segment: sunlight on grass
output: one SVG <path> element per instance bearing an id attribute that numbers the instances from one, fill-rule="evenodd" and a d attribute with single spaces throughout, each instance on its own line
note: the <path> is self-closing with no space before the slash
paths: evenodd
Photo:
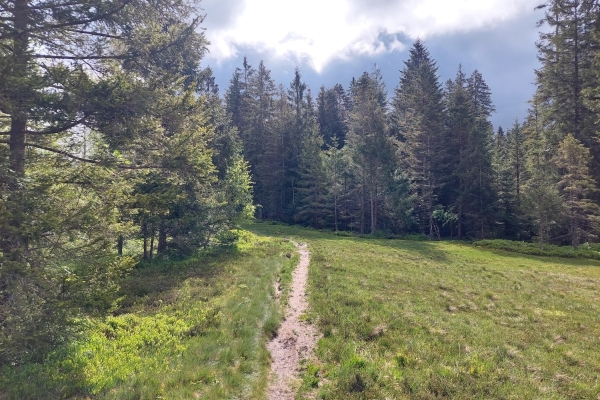
<path id="1" fill-rule="evenodd" d="M 103 320 L 88 320 L 89 328 L 79 341 L 66 348 L 58 349 L 48 357 L 44 365 L 29 365 L 17 370 L 4 369 L 0 378 L 0 392 L 5 392 L 9 398 L 79 398 L 134 399 L 157 399 L 230 398 L 238 396 L 257 399 L 263 397 L 270 363 L 265 344 L 270 335 L 267 331 L 276 330 L 281 318 L 280 308 L 273 300 L 273 283 L 278 275 L 284 288 L 290 282 L 286 277 L 297 259 L 291 255 L 294 247 L 285 240 L 258 237 L 243 231 L 236 247 L 216 249 L 202 253 L 194 258 L 178 262 L 164 262 L 140 266 L 122 286 L 123 304 L 116 314 Z"/>
<path id="2" fill-rule="evenodd" d="M 317 360 L 306 367 L 300 399 L 310 395 L 320 399 L 426 399 L 440 397 L 470 399 L 515 399 L 538 398 L 567 399 L 597 399 L 600 395 L 600 264 L 596 261 L 538 257 L 483 250 L 466 244 L 443 242 L 423 242 L 354 238 L 276 225 L 258 224 L 251 230 L 264 235 L 297 237 L 308 242 L 312 253 L 310 283 L 311 319 L 317 323 L 324 337 L 318 343 Z"/>

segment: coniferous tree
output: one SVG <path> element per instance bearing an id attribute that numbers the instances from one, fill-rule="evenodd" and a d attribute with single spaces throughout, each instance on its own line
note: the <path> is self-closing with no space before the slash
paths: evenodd
<path id="1" fill-rule="evenodd" d="M 277 153 L 270 148 L 267 153 L 267 146 L 271 147 L 278 142 L 271 122 L 275 111 L 274 98 L 276 91 L 275 83 L 271 77 L 270 72 L 261 60 L 255 73 L 249 75 L 249 95 L 251 107 L 248 111 L 249 115 L 248 130 L 245 136 L 245 158 L 249 161 L 254 182 L 254 196 L 256 204 L 259 205 L 259 218 L 277 219 L 278 215 L 278 189 L 273 179 L 273 167 L 277 167 L 277 160 L 267 156 Z"/>
<path id="2" fill-rule="evenodd" d="M 572 246 L 577 249 L 582 239 L 596 238 L 595 233 L 597 229 L 598 217 L 600 213 L 600 207 L 590 199 L 590 195 L 596 188 L 588 166 L 591 160 L 590 151 L 579 142 L 573 135 L 569 134 L 559 145 L 558 153 L 554 161 L 559 170 L 560 178 L 558 185 L 564 203 L 569 225 L 569 235 Z"/>
<path id="3" fill-rule="evenodd" d="M 330 146 L 324 153 L 324 160 L 327 177 L 330 184 L 329 197 L 329 203 L 333 213 L 333 227 L 335 231 L 339 231 L 343 222 L 344 224 L 344 229 L 348 229 L 345 216 L 347 215 L 344 205 L 343 198 L 346 193 L 347 172 L 349 167 L 345 149 L 340 149 L 335 146 Z M 333 143 L 337 143 L 337 138 L 334 137 Z"/>
<path id="4" fill-rule="evenodd" d="M 481 238 L 489 235 L 492 229 L 495 212 L 494 207 L 496 196 L 493 185 L 494 173 L 492 166 L 492 126 L 488 119 L 493 111 L 489 88 L 480 74 L 476 70 L 468 80 L 460 67 L 455 80 L 447 83 L 447 116 L 448 138 L 454 157 L 450 159 L 451 183 L 449 188 L 451 203 L 457 217 L 457 229 L 459 239 L 465 234 Z"/>
<path id="5" fill-rule="evenodd" d="M 350 128 L 347 141 L 355 172 L 359 210 L 358 219 L 360 232 L 365 234 L 367 230 L 372 234 L 380 228 L 379 217 L 385 196 L 385 191 L 396 167 L 393 144 L 389 135 L 386 112 L 387 102 L 385 88 L 379 70 L 375 70 L 372 74 L 365 73 L 351 84 L 352 108 L 350 115 Z"/>
<path id="6" fill-rule="evenodd" d="M 217 93 L 209 78 L 210 72 L 199 67 L 207 42 L 196 30 L 202 19 L 193 1 L 16 1 L 0 4 L 3 21 L 0 27 L 1 61 L 0 112 L 11 124 L 2 124 L 0 158 L 0 327 L 0 364 L 22 362 L 32 358 L 43 358 L 45 351 L 77 330 L 74 323 L 90 314 L 102 314 L 116 305 L 119 279 L 134 263 L 132 257 L 120 257 L 125 239 L 135 235 L 138 222 L 144 235 L 157 236 L 157 247 L 191 250 L 229 224 L 240 203 L 227 210 L 223 203 L 227 190 L 237 201 L 248 195 L 248 180 L 242 163 L 235 161 L 235 172 L 224 167 L 228 164 L 225 147 L 216 146 L 212 113 L 216 111 L 207 95 Z M 222 162 L 218 172 L 213 163 L 218 157 Z M 156 231 L 148 233 L 152 224 Z"/>
<path id="7" fill-rule="evenodd" d="M 446 121 L 447 131 L 447 144 L 453 156 L 448 158 L 448 168 L 446 174 L 444 203 L 448 205 L 456 215 L 457 234 L 459 238 L 463 238 L 467 230 L 465 218 L 470 201 L 468 190 L 468 171 L 470 158 L 469 153 L 469 140 L 475 130 L 476 123 L 471 96 L 467 90 L 467 79 L 460 65 L 454 81 L 449 80 L 446 84 L 446 101 L 447 117 Z"/>
<path id="8" fill-rule="evenodd" d="M 404 164 L 415 202 L 415 210 L 421 233 L 428 234 L 432 239 L 437 228 L 433 215 L 441 189 L 443 166 L 445 159 L 443 93 L 438 80 L 436 65 L 422 41 L 417 40 L 410 51 L 410 56 L 401 72 L 400 82 L 393 99 L 392 129 L 400 143 L 400 158 Z"/>
<path id="9" fill-rule="evenodd" d="M 304 122 L 309 130 L 308 135 L 302 143 L 302 148 L 298 171 L 299 176 L 297 189 L 298 197 L 298 206 L 295 213 L 295 220 L 304 224 L 310 225 L 315 228 L 322 228 L 326 227 L 332 213 L 332 209 L 329 200 L 329 194 L 332 189 L 331 185 L 333 177 L 328 174 L 325 162 L 325 153 L 321 150 L 323 143 L 323 139 L 319 131 L 314 113 L 309 113 L 305 118 Z M 309 94 L 307 97 L 308 110 L 312 109 L 312 99 Z"/>
<path id="10" fill-rule="evenodd" d="M 346 93 L 342 85 L 336 83 L 332 88 L 326 89 L 322 86 L 317 98 L 318 116 L 318 121 L 321 134 L 324 139 L 324 146 L 340 148 L 344 146 L 345 141 L 348 130 L 347 122 L 348 118 L 348 101 Z"/>
<path id="11" fill-rule="evenodd" d="M 537 46 L 541 67 L 536 72 L 537 82 L 536 101 L 540 110 L 540 115 L 548 129 L 547 135 L 554 153 L 558 147 L 558 143 L 570 133 L 590 149 L 593 159 L 594 179 L 600 178 L 600 144 L 596 137 L 595 116 L 584 96 L 598 86 L 598 79 L 593 66 L 593 58 L 598 49 L 592 33 L 596 30 L 600 6 L 596 0 L 550 0 L 538 7 L 546 10 L 540 25 L 545 25 L 549 28 L 541 33 Z"/>
<path id="12" fill-rule="evenodd" d="M 543 119 L 538 117 L 538 106 L 534 103 L 528 120 L 523 128 L 526 138 L 525 142 L 526 156 L 526 179 L 523 186 L 522 209 L 531 221 L 534 228 L 533 237 L 539 242 L 542 249 L 544 245 L 550 243 L 553 237 L 553 233 L 559 225 L 563 209 L 557 186 L 558 179 L 558 171 L 552 160 L 552 152 L 551 143 L 554 141 L 546 136 L 547 131 L 542 124 Z"/>
<path id="13" fill-rule="evenodd" d="M 297 186 L 301 177 L 300 170 L 301 157 L 304 150 L 304 144 L 308 142 L 315 134 L 314 130 L 317 129 L 317 124 L 314 107 L 313 100 L 307 85 L 302 81 L 299 69 L 296 69 L 294 76 L 287 93 L 289 105 L 292 111 L 292 119 L 284 131 L 283 146 L 285 165 L 285 196 L 284 200 L 287 218 L 291 219 L 295 212 L 296 203 L 295 199 Z"/>
<path id="14" fill-rule="evenodd" d="M 498 236 L 511 239 L 522 239 L 528 237 L 523 230 L 525 226 L 521 210 L 522 188 L 524 180 L 525 166 L 525 154 L 523 128 L 516 120 L 512 127 L 505 135 L 500 127 L 496 136 L 496 144 L 493 159 L 493 164 L 496 175 L 495 190 L 498 197 L 498 213 L 497 222 L 499 226 Z"/>

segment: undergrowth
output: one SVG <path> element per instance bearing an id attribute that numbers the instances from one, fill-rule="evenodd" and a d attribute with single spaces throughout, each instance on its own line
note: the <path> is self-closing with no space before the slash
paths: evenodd
<path id="1" fill-rule="evenodd" d="M 265 342 L 280 323 L 281 311 L 273 300 L 273 283 L 280 272 L 284 277 L 294 264 L 293 246 L 285 240 L 260 237 L 242 231 L 236 245 L 205 251 L 187 260 L 140 265 L 121 287 L 122 305 L 113 316 L 102 319 L 86 319 L 87 328 L 79 340 L 52 352 L 42 364 L 30 364 L 17 368 L 4 367 L 0 373 L 0 398 L 23 399 L 69 398 L 122 399 L 151 399 L 230 398 L 238 396 L 257 399 L 263 398 L 270 362 Z M 283 285 L 289 284 L 289 280 L 281 279 Z"/>

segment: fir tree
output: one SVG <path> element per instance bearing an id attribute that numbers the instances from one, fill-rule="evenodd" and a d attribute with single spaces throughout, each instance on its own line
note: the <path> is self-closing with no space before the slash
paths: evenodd
<path id="1" fill-rule="evenodd" d="M 595 238 L 600 207 L 591 200 L 590 196 L 596 188 L 588 166 L 591 160 L 589 149 L 585 148 L 573 135 L 569 134 L 559 145 L 558 153 L 554 161 L 559 170 L 561 178 L 558 184 L 565 207 L 569 224 L 569 234 L 572 247 L 576 250 L 583 239 Z"/>
<path id="2" fill-rule="evenodd" d="M 422 41 L 417 40 L 410 51 L 410 56 L 401 72 L 400 82 L 393 99 L 392 130 L 400 143 L 400 158 L 404 164 L 411 187 L 420 230 L 433 238 L 436 229 L 433 214 L 441 188 L 443 165 L 445 161 L 444 148 L 444 118 L 443 93 L 438 81 L 436 65 Z"/>

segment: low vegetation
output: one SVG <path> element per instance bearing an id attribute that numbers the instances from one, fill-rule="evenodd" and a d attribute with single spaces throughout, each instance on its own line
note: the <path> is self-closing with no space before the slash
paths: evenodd
<path id="1" fill-rule="evenodd" d="M 121 287 L 122 305 L 112 316 L 102 319 L 88 319 L 88 327 L 78 340 L 49 354 L 43 364 L 29 364 L 17 369 L 4 366 L 0 372 L 0 398 L 23 399 L 27 398 L 170 399 L 211 398 L 261 398 L 265 388 L 270 360 L 264 343 L 276 330 L 281 318 L 280 308 L 273 302 L 273 281 L 280 280 L 285 287 L 289 282 L 290 272 L 297 258 L 292 256 L 294 246 L 280 239 L 260 238 L 242 231 L 238 245 L 210 250 L 180 262 L 158 262 L 140 265 Z"/>
<path id="2" fill-rule="evenodd" d="M 42 363 L 16 367 L 4 366 L 0 372 L 0 398 L 143 399 L 235 398 L 264 399 L 270 362 L 265 342 L 274 335 L 281 320 L 281 309 L 273 300 L 273 282 L 282 286 L 285 297 L 297 259 L 290 239 L 308 243 L 311 253 L 309 285 L 310 312 L 303 317 L 316 324 L 322 335 L 314 358 L 303 363 L 303 380 L 297 399 L 430 399 L 442 397 L 460 399 L 520 399 L 524 398 L 593 399 L 600 397 L 600 290 L 600 262 L 578 258 L 538 257 L 460 243 L 354 237 L 260 222 L 246 227 L 235 245 L 214 248 L 178 262 L 157 261 L 139 265 L 121 287 L 121 305 L 110 317 L 86 320 L 88 327 L 77 341 L 52 351 Z M 482 243 L 489 247 L 501 242 Z"/>
<path id="3" fill-rule="evenodd" d="M 591 260 L 539 257 L 489 250 L 462 243 L 410 241 L 345 237 L 277 225 L 259 224 L 251 228 L 254 232 L 279 237 L 298 236 L 309 242 L 311 253 L 310 300 L 312 309 L 307 317 L 317 324 L 324 337 L 319 341 L 316 360 L 306 364 L 300 398 L 315 396 L 319 399 L 426 399 L 442 397 L 458 399 L 521 399 L 525 398 L 594 399 L 600 397 L 600 348 L 598 344 L 600 336 L 600 263 Z"/>

